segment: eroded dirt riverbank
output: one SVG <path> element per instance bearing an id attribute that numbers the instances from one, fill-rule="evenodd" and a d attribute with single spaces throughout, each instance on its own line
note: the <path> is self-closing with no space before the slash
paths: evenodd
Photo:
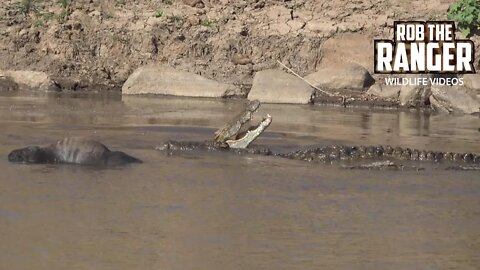
<path id="1" fill-rule="evenodd" d="M 99 85 L 108 89 L 119 89 L 134 69 L 145 64 L 160 63 L 182 70 L 189 71 L 222 82 L 231 83 L 246 89 L 251 85 L 255 72 L 276 67 L 278 59 L 303 76 L 325 67 L 329 67 L 348 62 L 358 63 L 369 69 L 373 68 L 373 38 L 391 38 L 393 20 L 445 20 L 448 8 L 454 0 L 410 1 L 391 1 L 297 0 L 293 1 L 255 0 L 239 1 L 235 0 L 165 1 L 141 0 L 133 2 L 114 0 L 88 1 L 84 0 L 70 1 L 65 9 L 55 1 L 26 1 L 6 0 L 0 8 L 0 69 L 31 70 L 43 71 L 53 76 L 78 81 L 75 88 L 84 89 Z M 31 9 L 22 13 L 22 3 L 32 3 Z M 65 83 L 68 89 L 72 84 Z"/>

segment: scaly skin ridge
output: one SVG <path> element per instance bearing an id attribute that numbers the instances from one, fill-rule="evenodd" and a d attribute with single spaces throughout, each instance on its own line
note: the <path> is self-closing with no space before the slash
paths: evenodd
<path id="1" fill-rule="evenodd" d="M 290 159 L 311 162 L 315 162 L 332 163 L 338 161 L 386 160 L 392 159 L 406 161 L 424 161 L 438 163 L 445 162 L 449 162 L 465 164 L 480 164 L 480 155 L 472 153 L 458 153 L 435 151 L 431 151 L 389 146 L 355 146 L 337 145 L 318 147 L 293 151 L 285 153 L 276 153 L 267 148 L 229 149 L 218 143 L 209 141 L 201 142 L 187 142 L 169 141 L 161 146 L 157 146 L 156 150 L 169 151 L 185 151 L 200 150 L 223 151 L 228 151 L 240 154 L 246 154 L 269 155 Z"/>

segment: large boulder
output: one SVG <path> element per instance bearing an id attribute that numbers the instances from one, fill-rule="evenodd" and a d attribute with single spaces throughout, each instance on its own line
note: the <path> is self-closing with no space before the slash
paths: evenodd
<path id="1" fill-rule="evenodd" d="M 423 74 L 425 75 L 408 75 L 403 78 L 409 79 L 409 83 L 403 84 L 400 88 L 399 100 L 401 106 L 409 107 L 413 107 L 424 106 L 428 103 L 429 98 L 431 94 L 431 85 L 429 79 L 432 76 Z M 426 79 L 426 84 L 421 83 L 417 84 L 413 82 L 418 79 Z"/>
<path id="2" fill-rule="evenodd" d="M 431 86 L 432 93 L 429 99 L 431 104 L 432 108 L 439 112 L 456 113 L 462 113 L 471 114 L 480 111 L 480 101 L 475 97 L 466 89 L 463 87 L 441 86 Z"/>
<path id="3" fill-rule="evenodd" d="M 225 97 L 230 93 L 234 92 L 234 87 L 230 85 L 222 83 L 191 73 L 174 69 L 173 68 L 159 65 L 142 66 L 134 71 L 129 77 L 122 87 L 122 94 L 128 95 L 137 94 L 152 94 L 195 97 L 210 97 L 214 98 Z"/>
<path id="4" fill-rule="evenodd" d="M 352 63 L 349 63 L 344 65 L 331 68 L 320 69 L 320 70 L 305 77 L 305 81 L 306 80 L 314 85 L 315 87 L 334 90 L 345 89 L 359 90 L 368 87 L 374 83 L 374 80 L 370 74 L 367 69 L 360 65 Z"/>
<path id="5" fill-rule="evenodd" d="M 57 87 L 55 83 L 47 73 L 43 72 L 22 70 L 17 71 L 7 70 L 5 71 L 0 71 L 0 77 L 8 78 L 8 80 L 16 84 L 19 89 L 30 90 L 46 91 L 50 91 L 57 90 Z"/>
<path id="6" fill-rule="evenodd" d="M 258 71 L 255 75 L 250 93 L 248 95 L 248 99 L 253 100 L 257 99 L 261 102 L 268 103 L 286 103 L 307 104 L 311 102 L 314 93 L 314 89 L 304 81 L 295 76 L 279 70 L 273 69 Z"/>

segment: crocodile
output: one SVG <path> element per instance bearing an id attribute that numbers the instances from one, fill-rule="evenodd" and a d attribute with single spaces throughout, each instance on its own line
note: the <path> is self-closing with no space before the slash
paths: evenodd
<path id="1" fill-rule="evenodd" d="M 205 150 L 210 151 L 227 151 L 239 154 L 250 154 L 277 157 L 314 163 L 335 164 L 339 164 L 342 168 L 351 169 L 366 169 L 423 170 L 424 168 L 417 165 L 426 163 L 443 165 L 443 169 L 454 170 L 465 170 L 480 171 L 480 155 L 472 153 L 462 153 L 431 151 L 389 146 L 365 146 L 333 145 L 317 147 L 313 147 L 287 152 L 276 152 L 266 147 L 256 147 L 240 149 L 231 149 L 218 147 L 214 142 L 186 142 L 170 140 L 161 145 L 156 147 L 157 150 L 165 151 L 169 154 L 179 151 Z"/>
<path id="2" fill-rule="evenodd" d="M 206 150 L 211 151 L 228 151 L 239 154 L 252 154 L 276 157 L 310 162 L 325 163 L 329 164 L 336 163 L 340 164 L 342 168 L 351 169 L 387 169 L 404 170 L 408 169 L 423 170 L 415 164 L 425 162 L 444 165 L 445 169 L 472 170 L 480 170 L 480 155 L 473 153 L 459 153 L 435 151 L 430 151 L 390 146 L 362 146 L 336 145 L 314 146 L 289 152 L 275 152 L 265 147 L 247 147 L 262 134 L 272 121 L 272 117 L 268 115 L 256 126 L 249 129 L 246 135 L 240 131 L 258 109 L 260 102 L 252 100 L 245 109 L 222 128 L 215 132 L 214 140 L 201 142 L 186 142 L 170 140 L 156 147 L 157 150 L 164 151 L 171 154 L 176 151 Z"/>
<path id="3" fill-rule="evenodd" d="M 222 127 L 214 133 L 214 137 L 212 141 L 198 142 L 187 142 L 183 143 L 179 142 L 166 143 L 163 145 L 155 147 L 158 150 L 178 150 L 197 149 L 201 148 L 206 149 L 245 149 L 256 139 L 261 135 L 272 122 L 272 116 L 268 114 L 255 126 L 248 126 L 248 124 L 252 119 L 254 113 L 260 108 L 260 102 L 257 100 L 253 100 L 246 105 L 245 109 L 233 118 Z"/>

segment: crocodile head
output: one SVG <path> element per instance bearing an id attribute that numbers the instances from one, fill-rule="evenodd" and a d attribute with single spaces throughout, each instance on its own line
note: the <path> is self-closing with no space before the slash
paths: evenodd
<path id="1" fill-rule="evenodd" d="M 272 117 L 268 115 L 256 126 L 246 128 L 246 124 L 252 119 L 253 115 L 258 109 L 260 107 L 260 103 L 257 99 L 249 102 L 244 110 L 234 118 L 222 128 L 215 132 L 215 141 L 218 143 L 226 143 L 229 148 L 245 148 L 264 132 L 265 129 L 270 125 L 272 121 Z M 242 130 L 247 130 L 243 133 Z"/>
<path id="2" fill-rule="evenodd" d="M 245 132 L 239 134 L 235 139 L 227 140 L 226 142 L 230 148 L 246 148 L 251 143 L 259 136 L 263 133 L 266 128 L 271 124 L 272 120 L 272 119 L 271 115 L 267 114 L 267 116 L 256 126 L 250 128 Z"/>

